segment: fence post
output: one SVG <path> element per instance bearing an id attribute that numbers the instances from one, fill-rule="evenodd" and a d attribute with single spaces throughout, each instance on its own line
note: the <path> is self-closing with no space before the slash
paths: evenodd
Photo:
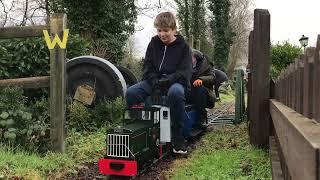
<path id="1" fill-rule="evenodd" d="M 253 31 L 251 31 L 249 35 L 248 51 L 248 63 L 247 68 L 248 74 L 247 93 L 247 113 L 248 121 L 252 116 L 252 106 L 253 108 L 252 101 L 253 96 L 252 89 L 252 62 L 253 46 Z"/>
<path id="2" fill-rule="evenodd" d="M 238 69 L 237 71 L 236 69 L 236 94 L 235 111 L 235 122 L 236 124 L 240 123 L 243 119 L 244 111 L 244 91 L 243 80 L 244 82 L 243 76 L 244 74 L 242 69 Z"/>
<path id="3" fill-rule="evenodd" d="M 194 36 L 192 35 L 190 35 L 189 40 L 189 47 L 192 48 L 194 47 Z"/>
<path id="4" fill-rule="evenodd" d="M 260 9 L 255 9 L 254 14 L 254 29 L 253 33 L 252 62 L 252 77 L 251 75 L 252 81 L 252 101 L 249 120 L 250 122 L 249 131 L 251 145 L 252 144 L 259 147 L 268 148 L 269 144 L 270 120 L 269 104 L 270 94 L 270 83 L 269 79 L 270 57 L 270 15 L 268 10 Z"/>
<path id="5" fill-rule="evenodd" d="M 200 50 L 201 46 L 201 42 L 199 38 L 197 41 L 197 50 L 201 51 L 201 48 Z"/>
<path id="6" fill-rule="evenodd" d="M 294 83 L 293 88 L 294 89 L 293 92 L 293 108 L 296 112 L 297 111 L 298 95 L 298 88 L 299 84 L 298 79 L 298 59 L 296 59 L 294 60 L 293 73 L 293 79 Z"/>
<path id="7" fill-rule="evenodd" d="M 317 77 L 318 78 L 314 78 L 313 85 L 313 95 L 314 99 L 313 104 L 313 112 L 314 116 L 313 116 L 316 121 L 320 122 L 320 107 L 319 109 L 320 103 L 320 93 L 319 88 L 320 90 L 320 85 L 318 77 L 320 77 L 320 60 L 319 56 L 320 50 L 320 35 L 318 35 L 317 39 L 317 43 L 314 56 L 314 72 L 313 77 Z"/>
<path id="8" fill-rule="evenodd" d="M 65 112 L 66 78 L 66 49 L 61 49 L 58 45 L 54 49 L 50 50 L 50 110 L 51 132 L 50 130 L 51 136 L 51 141 L 53 146 L 53 150 L 61 153 L 65 152 L 65 142 L 64 144 L 65 136 Z M 56 33 L 62 40 L 63 32 L 66 28 L 66 14 L 53 14 L 50 18 L 50 31 L 51 41 L 55 37 Z"/>
<path id="9" fill-rule="evenodd" d="M 298 81 L 298 88 L 297 92 L 298 90 L 297 96 L 298 100 L 297 107 L 297 112 L 300 112 L 298 113 L 303 114 L 303 95 L 304 87 L 303 89 L 304 83 L 303 85 L 304 73 L 304 67 L 303 56 L 300 56 L 300 57 L 298 61 L 298 75 L 299 77 L 297 83 Z"/>
<path id="10" fill-rule="evenodd" d="M 313 92 L 313 82 L 313 58 L 314 48 L 310 48 L 312 47 L 308 48 L 307 47 L 306 53 L 304 59 L 304 76 L 303 83 L 304 89 L 303 98 L 304 96 L 303 103 L 303 113 L 306 117 L 311 118 L 313 117 L 312 113 L 313 105 L 313 96 L 312 98 Z"/>
<path id="11" fill-rule="evenodd" d="M 279 100 L 278 101 L 282 103 L 282 97 L 283 99 L 282 92 L 283 89 L 282 78 L 283 80 L 282 76 L 282 72 L 281 72 L 278 79 L 279 91 Z"/>
<path id="12" fill-rule="evenodd" d="M 294 77 L 294 63 L 291 63 L 290 66 L 290 88 L 291 86 L 290 91 L 290 106 L 293 110 L 294 108 L 294 98 L 295 100 L 294 93 L 294 89 L 293 87 L 295 86 Z"/>
<path id="13" fill-rule="evenodd" d="M 288 85 L 289 87 L 288 82 L 289 84 L 288 77 L 288 73 L 289 75 L 288 70 L 287 68 L 284 70 L 285 74 L 285 105 L 288 106 L 289 102 L 288 104 L 289 100 L 289 92 Z"/>

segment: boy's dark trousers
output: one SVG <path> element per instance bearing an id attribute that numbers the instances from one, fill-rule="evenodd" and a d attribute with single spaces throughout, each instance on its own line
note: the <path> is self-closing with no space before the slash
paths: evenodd
<path id="1" fill-rule="evenodd" d="M 168 104 L 170 108 L 170 114 L 172 125 L 172 140 L 174 144 L 179 144 L 184 142 L 183 131 L 184 124 L 185 108 L 185 90 L 183 86 L 179 83 L 175 83 L 170 86 L 170 87 L 168 91 Z M 153 86 L 146 81 L 141 81 L 134 85 L 129 87 L 126 92 L 125 99 L 128 107 L 131 107 L 133 105 L 138 104 L 145 101 L 146 98 L 152 94 Z"/>
<path id="2" fill-rule="evenodd" d="M 196 124 L 200 124 L 199 125 L 205 122 L 207 117 L 207 116 L 205 108 L 208 107 L 208 93 L 204 87 L 205 86 L 194 87 L 193 85 L 191 88 L 190 96 L 190 100 L 192 104 L 194 104 L 196 109 L 198 113 L 198 118 L 197 116 L 198 122 L 197 120 Z"/>

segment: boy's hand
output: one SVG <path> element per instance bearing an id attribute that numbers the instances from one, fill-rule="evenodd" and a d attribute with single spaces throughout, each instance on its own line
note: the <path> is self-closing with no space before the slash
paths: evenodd
<path id="1" fill-rule="evenodd" d="M 164 88 L 168 87 L 169 83 L 169 79 L 167 77 L 159 79 L 156 83 L 156 86 Z"/>
<path id="2" fill-rule="evenodd" d="M 202 85 L 202 80 L 198 79 L 194 81 L 193 84 L 194 87 L 197 87 Z"/>

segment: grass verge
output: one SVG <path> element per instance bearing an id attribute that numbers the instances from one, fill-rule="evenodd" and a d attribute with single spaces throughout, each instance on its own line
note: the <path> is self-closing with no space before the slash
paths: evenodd
<path id="1" fill-rule="evenodd" d="M 25 179 L 30 179 L 34 180 L 41 179 L 58 179 L 62 177 L 67 173 L 76 173 L 76 169 L 80 168 L 80 164 L 81 165 L 92 162 L 97 162 L 99 158 L 103 157 L 104 153 L 105 143 L 105 127 L 92 134 L 83 134 L 72 131 L 68 134 L 67 141 L 68 145 L 67 147 L 67 151 L 65 154 L 53 153 L 48 153 L 42 157 L 37 154 L 31 154 L 27 152 L 18 149 L 14 149 L 6 147 L 0 147 L 0 179 L 23 177 Z"/>
<path id="2" fill-rule="evenodd" d="M 186 179 L 191 180 L 193 179 L 198 180 L 202 179 L 215 180 L 256 180 L 271 179 L 270 165 L 268 153 L 262 150 L 252 147 L 249 143 L 246 126 L 244 123 L 238 126 L 233 126 L 222 128 L 217 128 L 204 136 L 193 153 L 187 159 L 179 159 L 174 162 L 173 168 L 166 172 L 166 173 L 170 180 L 179 180 Z"/>
<path id="3" fill-rule="evenodd" d="M 228 103 L 236 101 L 235 100 L 235 96 L 233 92 L 231 93 L 226 94 L 224 93 L 220 93 L 220 97 L 221 101 L 218 102 L 218 105 L 222 103 Z"/>

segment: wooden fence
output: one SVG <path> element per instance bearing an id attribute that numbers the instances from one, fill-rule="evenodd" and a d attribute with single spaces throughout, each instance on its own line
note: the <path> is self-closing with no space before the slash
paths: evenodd
<path id="1" fill-rule="evenodd" d="M 50 87 L 50 118 L 51 126 L 50 135 L 53 147 L 53 150 L 60 152 L 65 152 L 65 146 L 64 142 L 65 138 L 65 111 L 66 77 L 66 50 L 59 48 L 57 45 L 54 49 L 50 50 L 50 76 L 34 77 L 21 78 L 17 79 L 12 79 L 0 80 L 0 87 L 15 86 L 20 86 L 24 88 L 33 88 Z M 10 27 L 0 28 L 0 39 L 20 38 L 35 37 L 43 37 L 43 30 L 49 30 L 51 38 L 52 40 L 56 34 L 62 37 L 63 33 L 66 28 L 66 23 L 67 19 L 65 14 L 53 14 L 50 18 L 50 23 L 46 26 L 39 26 L 17 27 Z"/>
<path id="2" fill-rule="evenodd" d="M 267 10 L 259 9 L 254 10 L 254 30 L 250 32 L 249 41 L 249 50 L 248 85 L 248 110 L 249 128 L 250 142 L 255 145 L 259 147 L 267 148 L 269 144 L 269 139 L 270 125 L 269 121 L 270 117 L 269 112 L 269 106 L 268 102 L 270 98 L 269 74 L 270 60 L 270 15 Z"/>
<path id="3" fill-rule="evenodd" d="M 298 58 L 283 71 L 275 82 L 275 99 L 271 100 L 270 107 L 271 114 L 275 130 L 276 139 L 281 148 L 280 155 L 281 164 L 283 168 L 283 175 L 285 179 L 320 179 L 320 161 L 319 157 L 320 143 L 320 116 L 319 118 L 320 110 L 319 104 L 320 102 L 320 93 L 319 89 L 320 65 L 319 53 L 320 43 L 320 36 L 318 36 L 317 44 L 316 48 L 311 47 L 306 50 L 305 55 L 303 55 Z"/>
<path id="4" fill-rule="evenodd" d="M 308 48 L 305 54 L 298 58 L 283 71 L 275 82 L 268 83 L 269 76 L 264 68 L 270 69 L 269 61 L 270 43 L 270 14 L 265 10 L 255 10 L 254 29 L 249 38 L 249 67 L 250 69 L 248 87 L 248 106 L 250 126 L 249 132 L 252 145 L 266 147 L 270 146 L 270 153 L 273 179 L 305 180 L 320 180 L 320 109 L 319 105 L 320 101 L 319 81 L 320 75 L 320 61 L 319 57 L 320 49 L 320 36 L 318 36 L 317 44 L 316 48 Z M 270 94 L 264 94 L 270 90 Z M 264 97 L 259 97 L 260 93 Z"/>

